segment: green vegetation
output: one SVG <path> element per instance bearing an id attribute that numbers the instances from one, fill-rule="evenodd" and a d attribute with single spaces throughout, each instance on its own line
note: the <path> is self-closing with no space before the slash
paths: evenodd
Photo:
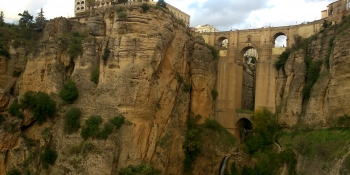
<path id="1" fill-rule="evenodd" d="M 68 133 L 69 134 L 73 133 L 78 131 L 80 127 L 80 122 L 81 110 L 79 108 L 71 107 L 66 113 L 64 117 L 65 123 L 64 131 Z"/>
<path id="2" fill-rule="evenodd" d="M 47 127 L 41 132 L 41 134 L 42 136 L 45 141 L 49 139 L 50 138 L 52 134 L 51 133 L 51 128 Z"/>
<path id="3" fill-rule="evenodd" d="M 213 119 L 206 119 L 203 125 L 204 130 L 205 129 L 209 129 L 210 131 L 208 132 L 215 131 L 217 133 L 221 134 L 220 135 L 221 140 L 222 140 L 232 146 L 233 144 L 234 146 L 235 142 L 234 136 L 221 125 L 215 120 Z M 220 145 L 224 145 L 224 143 L 219 143 Z M 208 131 L 206 130 L 202 131 L 204 132 Z M 218 142 L 220 142 L 219 140 Z M 213 132 L 212 133 L 213 135 Z"/>
<path id="4" fill-rule="evenodd" d="M 307 157 L 321 159 L 329 161 L 334 160 L 339 158 L 347 152 L 347 149 L 343 149 L 348 147 L 350 138 L 350 130 L 346 128 L 334 128 L 332 129 L 310 130 L 298 130 L 288 133 L 284 133 L 278 138 L 279 142 L 282 146 L 286 148 L 295 149 L 298 153 Z"/>
<path id="5" fill-rule="evenodd" d="M 102 120 L 101 116 L 97 116 L 99 115 L 95 116 L 89 116 L 91 117 L 87 120 L 86 121 L 81 131 L 81 135 L 84 139 L 85 140 L 89 138 L 90 137 L 100 139 L 107 139 L 109 135 L 113 132 L 113 125 L 117 131 L 122 125 L 125 121 L 125 120 L 124 116 L 121 115 L 113 118 L 107 123 L 105 123 L 103 129 L 102 127 L 101 131 L 99 127 L 102 122 Z"/>
<path id="6" fill-rule="evenodd" d="M 144 163 L 142 163 L 140 164 L 135 166 L 131 165 L 128 165 L 127 167 L 120 170 L 119 175 L 156 175 L 160 174 L 160 172 L 151 166 Z"/>
<path id="7" fill-rule="evenodd" d="M 18 118 L 22 118 L 24 117 L 22 113 L 21 113 L 19 109 L 20 109 L 20 107 L 18 103 L 18 101 L 16 98 L 14 101 L 10 106 L 8 110 L 8 113 L 13 116 L 17 116 Z"/>
<path id="8" fill-rule="evenodd" d="M 141 6 L 143 13 L 146 13 L 150 8 L 150 7 L 147 3 L 143 3 Z"/>
<path id="9" fill-rule="evenodd" d="M 104 61 L 104 65 L 106 65 L 109 57 L 110 55 L 110 49 L 109 48 L 105 48 L 104 53 L 102 57 L 103 61 Z"/>
<path id="10" fill-rule="evenodd" d="M 236 167 L 236 166 L 235 162 L 233 162 L 230 167 L 230 175 L 240 175 L 240 173 Z"/>
<path id="11" fill-rule="evenodd" d="M 307 74 L 305 86 L 304 85 L 303 91 L 304 99 L 309 99 L 311 91 L 313 86 L 316 82 L 318 79 L 320 75 L 321 65 L 322 67 L 322 61 L 314 61 L 309 57 L 305 57 L 305 59 L 304 60 L 307 66 Z"/>
<path id="12" fill-rule="evenodd" d="M 120 116 L 116 116 L 110 120 L 110 123 L 115 126 L 115 129 L 118 130 L 119 130 L 122 125 L 123 125 L 125 121 L 125 117 L 122 115 L 118 115 Z"/>
<path id="13" fill-rule="evenodd" d="M 124 20 L 128 19 L 127 18 L 127 13 L 125 12 L 119 12 L 118 14 L 118 18 Z"/>
<path id="14" fill-rule="evenodd" d="M 6 175 L 21 175 L 21 172 L 20 171 L 16 169 L 12 169 L 12 170 L 6 173 Z"/>
<path id="15" fill-rule="evenodd" d="M 219 95 L 217 90 L 215 89 L 214 88 L 211 92 L 212 96 L 212 99 L 215 100 L 217 99 L 218 95 Z"/>
<path id="16" fill-rule="evenodd" d="M 105 123 L 103 129 L 98 132 L 96 136 L 96 138 L 101 139 L 107 139 L 110 134 L 111 134 L 113 130 L 113 126 L 109 123 Z"/>
<path id="17" fill-rule="evenodd" d="M 88 153 L 92 153 L 97 151 L 97 149 L 95 145 L 93 143 L 89 142 L 81 142 L 79 145 L 75 146 L 74 146 L 70 149 L 70 153 L 72 154 L 76 154 L 79 155 L 79 154 L 85 157 Z"/>
<path id="18" fill-rule="evenodd" d="M 204 44 L 209 48 L 207 49 L 210 49 L 214 60 L 218 59 L 219 55 L 219 52 L 215 47 L 208 44 Z"/>
<path id="19" fill-rule="evenodd" d="M 99 73 L 100 75 L 99 67 L 97 66 L 92 70 L 91 75 L 90 81 L 94 82 L 96 84 L 100 83 L 99 82 Z"/>
<path id="20" fill-rule="evenodd" d="M 12 76 L 15 77 L 19 77 L 22 72 L 21 70 L 14 70 Z"/>
<path id="21" fill-rule="evenodd" d="M 71 104 L 77 99 L 78 95 L 78 91 L 76 85 L 72 79 L 70 77 L 64 85 L 62 89 L 59 94 L 62 100 L 67 103 L 70 104 Z"/>
<path id="22" fill-rule="evenodd" d="M 183 85 L 183 91 L 186 92 L 190 92 L 190 91 L 192 87 L 190 83 L 186 83 L 186 81 Z"/>
<path id="23" fill-rule="evenodd" d="M 296 155 L 292 149 L 286 149 L 279 153 L 279 157 L 280 163 L 286 163 L 288 167 L 288 173 L 289 175 L 293 175 L 296 174 L 295 169 L 296 169 L 297 161 Z"/>
<path id="24" fill-rule="evenodd" d="M 250 153 L 254 153 L 260 150 L 266 150 L 270 148 L 270 146 L 274 141 L 274 137 L 277 132 L 279 128 L 279 126 L 277 122 L 277 119 L 275 115 L 265 108 L 264 109 L 256 110 L 251 118 L 253 126 L 254 126 L 254 136 L 251 136 L 245 143 L 249 149 Z"/>
<path id="25" fill-rule="evenodd" d="M 89 138 L 90 137 L 96 137 L 97 133 L 98 133 L 100 124 L 102 123 L 102 119 L 101 116 L 96 115 L 98 116 L 90 116 L 90 118 L 89 119 L 85 121 L 85 125 L 83 127 L 81 131 L 81 135 L 84 139 L 85 140 Z"/>
<path id="26" fill-rule="evenodd" d="M 12 43 L 13 48 L 23 47 L 25 51 L 26 55 L 30 53 L 35 53 L 39 50 L 37 46 L 42 34 L 42 28 L 46 22 L 42 8 L 40 12 L 34 22 L 34 18 L 26 9 L 23 13 L 19 13 L 20 19 L 18 22 L 18 25 L 13 24 L 8 24 L 4 22 L 4 18 L 5 14 L 1 11 L 0 18 L 0 55 L 4 56 L 8 59 L 10 59 L 9 47 Z"/>
<path id="27" fill-rule="evenodd" d="M 183 83 L 184 81 L 183 77 L 178 73 L 176 74 L 178 83 Z"/>
<path id="28" fill-rule="evenodd" d="M 190 172 L 192 169 L 192 165 L 197 158 L 198 155 L 201 151 L 202 145 L 202 141 L 203 143 L 201 136 L 202 130 L 197 123 L 200 119 L 201 117 L 202 116 L 198 115 L 194 117 L 190 116 L 188 117 L 186 123 L 187 129 L 184 143 L 183 144 L 183 148 L 185 152 L 184 168 L 184 172 Z"/>
<path id="29" fill-rule="evenodd" d="M 48 149 L 47 147 L 41 155 L 41 161 L 44 169 L 48 169 L 49 165 L 53 165 L 55 162 L 58 156 L 58 155 L 56 151 L 49 148 Z"/>
<path id="30" fill-rule="evenodd" d="M 279 59 L 275 62 L 275 66 L 277 70 L 280 70 L 282 67 L 284 70 L 284 66 L 291 52 L 291 51 L 292 50 L 288 49 L 282 53 L 279 57 Z"/>
<path id="31" fill-rule="evenodd" d="M 158 145 L 164 149 L 165 148 L 167 143 L 171 136 L 171 134 L 170 133 L 166 133 L 161 139 L 159 139 L 157 143 L 158 143 Z"/>
<path id="32" fill-rule="evenodd" d="M 237 113 L 248 114 L 254 114 L 254 111 L 252 110 L 245 110 L 239 109 L 241 110 L 236 110 Z"/>
<path id="33" fill-rule="evenodd" d="M 86 35 L 78 32 L 72 32 L 74 33 L 70 33 L 66 36 L 66 40 L 69 40 L 70 42 L 68 46 L 68 53 L 69 53 L 71 58 L 75 58 L 82 54 L 83 49 L 82 46 L 82 41 L 85 39 Z"/>
<path id="34" fill-rule="evenodd" d="M 29 109 L 33 112 L 34 118 L 34 119 L 39 121 L 40 123 L 45 121 L 47 117 L 53 117 L 56 111 L 56 102 L 47 94 L 43 92 L 37 92 L 29 91 L 24 94 L 22 101 L 21 99 L 21 105 L 22 109 Z"/>

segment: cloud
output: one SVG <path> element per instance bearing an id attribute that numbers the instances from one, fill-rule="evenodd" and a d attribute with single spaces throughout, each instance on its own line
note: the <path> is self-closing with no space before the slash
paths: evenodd
<path id="1" fill-rule="evenodd" d="M 193 15 L 191 20 L 192 26 L 203 25 L 203 23 L 214 25 L 216 27 L 220 30 L 229 28 L 232 26 L 244 26 L 248 25 L 243 22 L 248 18 L 250 13 L 255 10 L 263 9 L 268 7 L 267 2 L 270 0 L 243 0 L 245 1 L 239 0 L 207 0 L 206 2 L 200 3 L 197 1 L 190 4 L 189 9 L 194 11 L 194 15 Z"/>
<path id="2" fill-rule="evenodd" d="M 0 1 L 0 11 L 4 11 L 3 12 L 5 16 L 5 21 L 8 22 L 13 22 L 18 21 L 20 17 L 19 18 L 18 13 L 23 13 L 23 11 L 28 10 L 28 12 L 35 17 L 40 10 L 40 8 L 47 4 L 47 1 L 49 0 L 34 0 L 36 1 L 28 0 L 14 0 L 8 1 L 2 0 L 4 1 Z"/>

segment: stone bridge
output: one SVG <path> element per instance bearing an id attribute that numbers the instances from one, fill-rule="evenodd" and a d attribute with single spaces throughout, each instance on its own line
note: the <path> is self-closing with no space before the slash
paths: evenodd
<path id="1" fill-rule="evenodd" d="M 254 109 L 263 108 L 265 107 L 274 112 L 276 106 L 275 102 L 276 90 L 276 75 L 277 71 L 273 65 L 278 57 L 285 49 L 284 47 L 275 48 L 275 41 L 278 36 L 285 35 L 287 38 L 287 47 L 292 45 L 294 42 L 294 36 L 299 35 L 306 38 L 318 32 L 322 26 L 323 20 L 317 21 L 291 26 L 260 28 L 256 29 L 228 31 L 224 32 L 203 33 L 199 34 L 205 39 L 205 42 L 216 47 L 219 51 L 217 82 L 216 88 L 219 94 L 219 95 L 216 101 L 216 120 L 222 125 L 235 135 L 239 135 L 238 131 L 239 123 L 238 121 L 245 115 L 240 115 L 239 112 L 242 108 L 242 99 L 244 99 L 243 89 L 243 55 L 248 49 L 253 48 L 258 52 L 258 60 L 256 64 L 255 79 L 255 85 L 253 89 Z M 228 43 L 227 47 L 222 47 L 222 41 L 227 39 Z"/>

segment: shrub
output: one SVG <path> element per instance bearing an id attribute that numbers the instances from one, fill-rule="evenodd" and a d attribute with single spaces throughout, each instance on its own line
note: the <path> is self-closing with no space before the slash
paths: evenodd
<path id="1" fill-rule="evenodd" d="M 187 128 L 184 144 L 183 142 L 183 148 L 185 153 L 184 166 L 184 172 L 190 172 L 192 169 L 192 164 L 196 159 L 198 155 L 201 151 L 202 144 L 202 140 L 200 134 L 202 133 L 202 129 L 198 126 L 197 122 L 201 117 L 202 116 L 198 115 L 197 116 L 193 118 L 194 117 L 189 116 L 186 122 Z"/>
<path id="2" fill-rule="evenodd" d="M 29 91 L 24 94 L 22 101 L 21 99 L 21 105 L 23 109 L 29 109 L 33 112 L 34 116 L 34 119 L 40 121 L 38 122 L 42 122 L 46 120 L 46 117 L 53 117 L 55 113 L 56 109 L 56 103 L 49 95 L 45 93 L 40 91 L 36 93 L 32 91 Z"/>
<path id="3" fill-rule="evenodd" d="M 219 124 L 216 120 L 206 119 L 204 123 L 204 127 L 215 131 L 223 131 L 224 128 Z"/>
<path id="4" fill-rule="evenodd" d="M 104 126 L 104 128 L 100 131 L 98 132 L 96 138 L 101 139 L 107 139 L 110 134 L 111 134 L 113 130 L 113 126 L 109 123 L 105 123 Z"/>
<path id="5" fill-rule="evenodd" d="M 54 164 L 58 156 L 56 151 L 49 148 L 46 148 L 44 152 L 41 155 L 41 161 L 44 169 L 47 169 L 50 163 L 51 166 L 52 165 Z"/>
<path id="6" fill-rule="evenodd" d="M 20 108 L 18 104 L 18 100 L 16 98 L 14 101 L 10 106 L 8 110 L 8 113 L 13 116 L 18 116 L 16 117 L 21 118 L 25 117 L 23 115 L 19 110 Z"/>
<path id="7" fill-rule="evenodd" d="M 65 132 L 69 133 L 70 134 L 79 130 L 80 126 L 80 122 L 81 110 L 79 108 L 71 107 L 66 113 L 64 117 L 65 121 L 65 126 L 64 128 Z"/>
<path id="8" fill-rule="evenodd" d="M 98 66 L 97 66 L 92 70 L 91 75 L 90 81 L 94 82 L 96 84 L 100 83 L 99 82 L 99 72 L 100 74 Z"/>
<path id="9" fill-rule="evenodd" d="M 20 171 L 16 169 L 12 169 L 12 170 L 6 173 L 6 175 L 21 175 L 21 172 Z"/>
<path id="10" fill-rule="evenodd" d="M 15 77 L 19 77 L 22 72 L 21 70 L 14 70 L 12 76 Z"/>
<path id="11" fill-rule="evenodd" d="M 280 162 L 286 163 L 288 165 L 288 169 L 289 175 L 294 175 L 296 174 L 295 170 L 297 163 L 296 155 L 292 149 L 288 149 L 286 150 L 282 150 L 284 151 L 280 152 L 279 157 Z"/>
<path id="12" fill-rule="evenodd" d="M 307 66 L 307 74 L 305 86 L 304 85 L 303 91 L 304 99 L 308 100 L 310 96 L 311 91 L 313 86 L 317 81 L 319 77 L 322 63 L 322 61 L 312 61 L 311 58 L 307 57 L 306 56 L 305 60 L 304 60 Z"/>
<path id="13" fill-rule="evenodd" d="M 277 61 L 276 61 L 274 65 L 275 65 L 276 69 L 279 70 L 282 68 L 284 68 L 284 66 L 286 62 L 287 61 L 289 56 L 291 52 L 288 48 L 287 50 L 282 53 L 279 57 Z"/>
<path id="14" fill-rule="evenodd" d="M 127 167 L 120 170 L 119 175 L 156 175 L 160 172 L 153 167 L 144 163 L 142 163 L 140 164 L 135 166 L 131 165 L 128 165 Z"/>
<path id="15" fill-rule="evenodd" d="M 236 164 L 233 162 L 230 167 L 230 175 L 240 175 L 240 174 L 237 168 L 236 169 Z"/>
<path id="16" fill-rule="evenodd" d="M 109 57 L 110 55 L 110 49 L 106 48 L 105 47 L 104 53 L 102 57 L 103 61 L 104 61 L 104 65 L 106 65 Z"/>
<path id="17" fill-rule="evenodd" d="M 116 116 L 110 120 L 110 123 L 115 126 L 116 131 L 117 130 L 121 128 L 120 127 L 124 124 L 125 120 L 125 117 L 122 115 L 118 115 L 120 116 Z"/>
<path id="18" fill-rule="evenodd" d="M 183 87 L 183 91 L 186 92 L 190 92 L 191 88 L 191 84 L 185 82 Z"/>
<path id="19" fill-rule="evenodd" d="M 70 104 L 71 104 L 77 99 L 78 95 L 78 91 L 76 85 L 72 79 L 70 77 L 64 85 L 62 89 L 59 94 L 62 100 L 67 103 Z"/>
<path id="20" fill-rule="evenodd" d="M 251 117 L 252 123 L 254 127 L 254 136 L 248 138 L 248 139 L 245 143 L 249 149 L 251 153 L 257 152 L 259 149 L 264 150 L 268 148 L 273 143 L 275 134 L 276 134 L 279 128 L 279 126 L 277 122 L 277 119 L 275 115 L 265 108 L 264 109 L 260 109 L 255 111 L 253 116 Z"/>
<path id="21" fill-rule="evenodd" d="M 211 92 L 212 96 L 212 99 L 215 100 L 217 99 L 218 95 L 218 91 L 215 89 L 214 88 Z"/>
<path id="22" fill-rule="evenodd" d="M 350 117 L 349 115 L 345 115 L 340 117 L 337 119 L 337 126 L 340 127 L 350 127 Z"/>
<path id="23" fill-rule="evenodd" d="M 204 44 L 211 50 L 212 55 L 214 60 L 218 59 L 219 53 L 217 49 L 215 47 L 208 44 Z"/>
<path id="24" fill-rule="evenodd" d="M 178 83 L 183 83 L 184 81 L 183 77 L 178 73 L 176 74 Z"/>
<path id="25" fill-rule="evenodd" d="M 85 140 L 89 138 L 90 137 L 95 137 L 99 130 L 99 127 L 102 122 L 102 120 L 101 116 L 97 116 L 99 115 L 95 116 L 90 116 L 90 118 L 89 119 L 85 121 L 85 125 L 83 127 L 81 131 L 81 135 Z"/>
<path id="26" fill-rule="evenodd" d="M 167 143 L 171 136 L 171 134 L 169 133 L 167 133 L 160 139 L 159 140 L 157 143 L 160 147 L 165 148 L 166 143 Z"/>
<path id="27" fill-rule="evenodd" d="M 70 153 L 75 154 L 80 154 L 84 156 L 88 155 L 87 154 L 92 152 L 96 150 L 96 146 L 93 143 L 89 142 L 81 142 L 79 145 L 75 146 L 74 146 L 70 149 Z"/>
<path id="28" fill-rule="evenodd" d="M 70 42 L 70 44 L 68 46 L 68 53 L 69 53 L 71 58 L 76 58 L 79 54 L 81 55 L 83 51 L 82 44 L 82 42 L 86 36 L 83 34 L 78 33 L 80 32 L 74 32 L 69 36 Z"/>
<path id="29" fill-rule="evenodd" d="M 118 14 L 118 18 L 123 19 L 121 20 L 126 20 L 127 18 L 127 14 L 124 12 L 119 12 Z"/>
<path id="30" fill-rule="evenodd" d="M 150 7 L 147 3 L 143 3 L 141 6 L 141 7 L 143 11 L 143 13 L 147 12 L 150 8 Z"/>

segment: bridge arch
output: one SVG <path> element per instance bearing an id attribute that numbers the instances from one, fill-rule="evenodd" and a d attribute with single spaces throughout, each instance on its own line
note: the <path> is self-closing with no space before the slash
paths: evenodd
<path id="1" fill-rule="evenodd" d="M 288 38 L 286 34 L 282 32 L 279 32 L 275 33 L 272 39 L 273 39 L 272 42 L 273 40 L 274 47 L 284 47 L 282 46 L 287 47 L 288 45 Z M 276 43 L 278 42 L 283 42 L 281 43 Z"/>
<path id="2" fill-rule="evenodd" d="M 222 37 L 218 37 L 218 39 L 216 41 L 216 45 L 221 49 L 227 49 L 228 45 L 228 38 L 224 36 L 220 36 Z"/>
<path id="3" fill-rule="evenodd" d="M 235 132 L 235 136 L 242 144 L 246 139 L 253 134 L 253 125 L 251 121 L 247 118 L 243 117 L 239 119 L 238 119 L 236 123 L 235 124 L 236 131 Z"/>

